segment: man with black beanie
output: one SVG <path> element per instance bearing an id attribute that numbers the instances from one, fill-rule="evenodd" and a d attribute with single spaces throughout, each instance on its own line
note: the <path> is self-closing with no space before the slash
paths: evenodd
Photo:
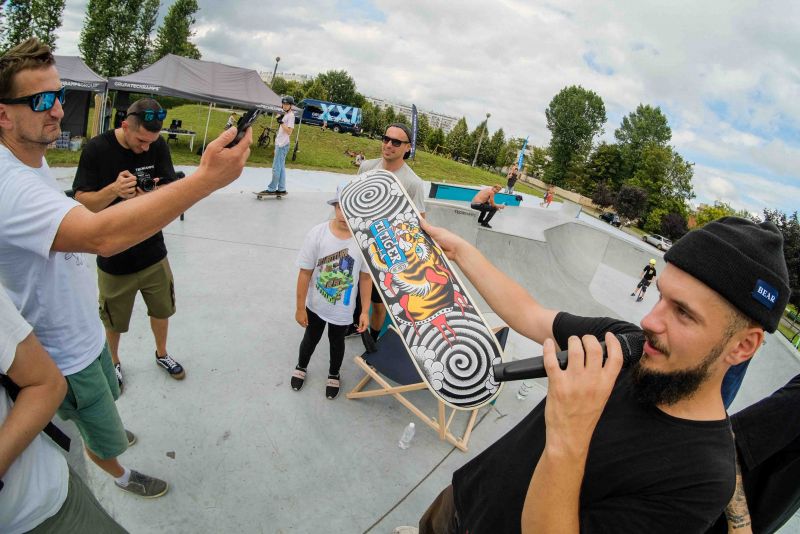
<path id="1" fill-rule="evenodd" d="M 493 310 L 515 330 L 543 345 L 548 381 L 548 397 L 507 434 L 454 473 L 452 484 L 439 495 L 420 521 L 420 533 L 483 532 L 707 532 L 733 496 L 735 484 L 735 451 L 731 430 L 720 392 L 726 370 L 750 359 L 764 340 L 765 332 L 774 332 L 789 298 L 788 274 L 783 253 L 781 232 L 770 222 L 758 224 L 741 218 L 722 218 L 686 235 L 665 254 L 666 266 L 656 284 L 661 298 L 638 326 L 610 318 L 587 318 L 547 309 L 485 259 L 474 247 L 456 235 L 423 222 L 423 226 L 475 286 Z M 644 334 L 642 358 L 623 371 L 620 345 L 615 335 L 635 332 Z M 569 366 L 561 371 L 554 353 L 560 348 L 569 350 Z M 608 357 L 604 364 L 599 340 L 607 343 Z"/>

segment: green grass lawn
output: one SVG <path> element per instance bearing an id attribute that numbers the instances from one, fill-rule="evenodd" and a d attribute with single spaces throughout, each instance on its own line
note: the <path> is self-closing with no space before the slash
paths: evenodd
<path id="1" fill-rule="evenodd" d="M 355 174 L 357 169 L 352 163 L 352 158 L 344 154 L 348 150 L 356 152 L 363 151 L 368 159 L 380 157 L 380 140 L 364 137 L 355 137 L 349 134 L 341 134 L 307 125 L 301 125 L 299 132 L 299 148 L 295 162 L 291 160 L 292 151 L 287 158 L 287 167 Z M 415 160 L 408 163 L 423 180 L 471 185 L 505 185 L 506 177 L 494 173 L 418 150 Z M 192 103 L 171 108 L 165 121 L 166 125 L 173 119 L 182 119 L 182 128 L 197 132 L 194 144 L 195 152 L 202 144 L 205 127 L 208 120 L 208 141 L 212 140 L 221 132 L 229 114 L 227 109 L 212 108 L 209 116 L 209 107 Z M 262 115 L 253 127 L 254 142 L 248 163 L 250 167 L 270 167 L 272 163 L 274 146 L 259 148 L 254 144 L 263 128 L 271 125 L 274 131 L 276 124 L 272 117 Z M 200 157 L 189 150 L 189 138 L 180 135 L 177 141 L 169 141 L 174 165 L 198 165 Z M 77 166 L 81 152 L 50 149 L 47 154 L 48 163 L 52 166 Z M 539 189 L 518 182 L 515 189 L 520 192 L 542 197 L 542 193 Z"/>

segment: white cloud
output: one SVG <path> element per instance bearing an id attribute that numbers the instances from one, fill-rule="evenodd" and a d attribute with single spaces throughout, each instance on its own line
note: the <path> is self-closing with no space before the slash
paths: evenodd
<path id="1" fill-rule="evenodd" d="M 562 87 L 578 83 L 602 96 L 610 119 L 603 139 L 611 141 L 620 119 L 642 102 L 662 107 L 674 131 L 673 145 L 709 173 L 699 173 L 695 185 L 699 194 L 736 196 L 719 182 L 708 181 L 711 176 L 742 186 L 728 171 L 732 168 L 763 182 L 765 191 L 796 185 L 800 158 L 800 38 L 800 3 L 785 0 L 763 5 L 752 2 L 678 0 L 666 3 L 648 0 L 611 3 L 587 0 L 537 1 L 512 0 L 447 2 L 440 0 L 327 0 L 283 2 L 250 0 L 200 1 L 195 40 L 204 58 L 272 72 L 275 56 L 282 57 L 279 70 L 310 74 L 342 68 L 353 76 L 361 92 L 465 118 L 473 128 L 490 112 L 490 131 L 502 126 L 507 134 L 530 136 L 532 144 L 545 145 L 550 141 L 543 110 Z M 76 44 L 87 0 L 68 0 L 58 52 L 78 54 Z M 772 206 L 791 212 L 797 195 L 742 194 L 742 203 L 776 200 Z"/>

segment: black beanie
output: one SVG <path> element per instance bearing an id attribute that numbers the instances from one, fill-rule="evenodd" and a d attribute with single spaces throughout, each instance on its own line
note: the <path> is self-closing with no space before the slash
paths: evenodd
<path id="1" fill-rule="evenodd" d="M 745 315 L 758 323 L 770 334 L 776 330 L 790 296 L 789 277 L 784 255 L 782 234 L 772 222 L 757 223 L 738 217 L 724 217 L 688 233 L 671 247 L 663 258 L 700 281 L 718 293 Z"/>

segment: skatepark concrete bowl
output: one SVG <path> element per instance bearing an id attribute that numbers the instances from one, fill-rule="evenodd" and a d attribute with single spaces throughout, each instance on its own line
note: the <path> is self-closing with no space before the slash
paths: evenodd
<path id="1" fill-rule="evenodd" d="M 294 321 L 297 254 L 307 230 L 333 215 L 326 201 L 346 175 L 289 169 L 288 196 L 280 202 L 258 202 L 251 193 L 268 183 L 270 169 L 248 169 L 238 180 L 198 204 L 164 230 L 175 280 L 178 312 L 171 320 L 169 352 L 187 368 L 185 381 L 172 381 L 152 360 L 153 343 L 143 303 L 137 300 L 129 333 L 122 337 L 120 353 L 126 386 L 118 405 L 125 426 L 137 434 L 138 442 L 119 459 L 124 465 L 169 481 L 170 493 L 159 499 L 145 500 L 120 492 L 106 475 L 85 460 L 75 427 L 57 420 L 75 438 L 68 459 L 110 514 L 132 533 L 330 533 L 390 533 L 395 526 L 414 524 L 457 469 L 513 427 L 546 394 L 546 380 L 536 380 L 532 393 L 523 401 L 516 399 L 517 384 L 508 383 L 495 404 L 481 410 L 466 454 L 439 439 L 435 433 L 420 423 L 410 449 L 402 450 L 396 445 L 407 423 L 418 420 L 392 397 L 350 400 L 344 396 L 362 376 L 351 359 L 364 350 L 359 338 L 347 339 L 341 394 L 334 402 L 324 398 L 329 346 L 324 335 L 312 359 L 305 387 L 297 393 L 288 386 L 303 331 Z M 639 304 L 629 297 L 647 260 L 656 256 L 658 269 L 664 268 L 661 255 L 645 244 L 619 237 L 619 230 L 585 221 L 578 207 L 567 202 L 542 208 L 530 197 L 519 208 L 506 208 L 492 220 L 493 230 L 480 228 L 467 203 L 430 201 L 427 206 L 429 221 L 452 229 L 476 245 L 491 261 L 529 290 L 544 305 L 586 315 L 609 315 L 638 322 L 658 298 L 654 287 Z M 780 387 L 800 369 L 797 353 L 779 336 L 770 336 L 753 362 L 732 410 L 736 411 Z M 538 345 L 512 332 L 507 345 L 506 360 L 540 355 Z M 435 402 L 426 390 L 412 393 L 415 404 L 434 414 Z M 74 169 L 54 169 L 65 189 L 71 186 Z M 490 324 L 502 323 L 469 286 Z M 796 517 L 782 531 L 798 532 L 800 521 Z M 464 425 L 467 416 L 458 414 L 452 425 Z"/>

